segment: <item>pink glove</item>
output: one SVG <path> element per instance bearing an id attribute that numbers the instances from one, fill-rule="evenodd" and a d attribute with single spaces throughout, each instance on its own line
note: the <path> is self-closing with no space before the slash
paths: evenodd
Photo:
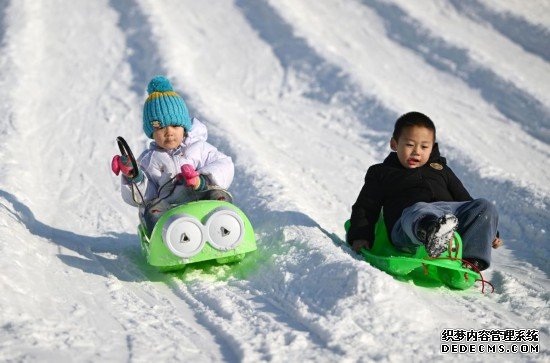
<path id="1" fill-rule="evenodd" d="M 112 171 L 118 176 L 120 172 L 127 178 L 130 180 L 137 182 L 141 181 L 143 179 L 143 175 L 139 169 L 137 175 L 136 174 L 129 158 L 126 156 L 115 155 L 112 160 L 111 165 Z"/>
<path id="2" fill-rule="evenodd" d="M 201 177 L 200 175 L 194 168 L 191 164 L 186 164 L 181 167 L 181 173 L 177 175 L 178 180 L 185 180 L 185 182 L 186 186 L 191 187 L 196 190 L 200 188 L 201 186 Z"/>

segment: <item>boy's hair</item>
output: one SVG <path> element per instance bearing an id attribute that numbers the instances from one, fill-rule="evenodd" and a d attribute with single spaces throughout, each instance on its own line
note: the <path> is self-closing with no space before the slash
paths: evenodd
<path id="1" fill-rule="evenodd" d="M 417 126 L 424 127 L 429 129 L 433 131 L 434 135 L 434 142 L 436 135 L 436 130 L 435 125 L 431 119 L 427 116 L 422 113 L 413 111 L 405 114 L 401 116 L 397 119 L 395 124 L 394 129 L 392 136 L 393 139 L 398 140 L 403 130 L 408 127 Z"/>

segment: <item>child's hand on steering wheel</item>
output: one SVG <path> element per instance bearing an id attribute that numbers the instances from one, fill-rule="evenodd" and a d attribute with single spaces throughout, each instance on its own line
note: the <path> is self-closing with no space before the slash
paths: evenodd
<path id="1" fill-rule="evenodd" d="M 129 157 L 125 155 L 115 155 L 112 160 L 111 164 L 111 168 L 114 174 L 118 176 L 121 172 L 126 178 L 132 181 L 138 182 L 143 179 L 143 175 L 139 169 L 136 172 Z"/>

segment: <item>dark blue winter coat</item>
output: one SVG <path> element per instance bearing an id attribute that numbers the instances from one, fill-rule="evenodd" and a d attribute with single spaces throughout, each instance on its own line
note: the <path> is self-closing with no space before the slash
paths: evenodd
<path id="1" fill-rule="evenodd" d="M 395 152 L 391 152 L 383 163 L 373 165 L 369 168 L 365 177 L 365 183 L 352 209 L 351 220 L 351 225 L 347 235 L 347 241 L 351 244 L 354 240 L 361 239 L 374 242 L 374 228 L 383 206 L 384 221 L 390 236 L 393 227 L 401 215 L 404 209 L 418 202 L 455 201 L 468 201 L 472 198 L 459 179 L 446 164 L 446 159 L 440 155 L 437 144 L 435 144 L 429 159 L 426 164 L 418 168 L 408 169 L 402 166 Z"/>

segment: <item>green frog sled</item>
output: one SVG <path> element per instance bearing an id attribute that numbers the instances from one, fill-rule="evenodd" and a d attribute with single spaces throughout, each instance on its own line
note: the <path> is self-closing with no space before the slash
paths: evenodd
<path id="1" fill-rule="evenodd" d="M 219 263 L 230 263 L 242 260 L 246 254 L 257 249 L 253 227 L 245 214 L 236 206 L 228 202 L 212 200 L 203 200 L 176 206 L 164 213 L 149 232 L 143 217 L 138 228 L 142 251 L 148 263 L 162 271 L 169 271 L 181 269 L 190 264 L 203 261 L 214 260 Z"/>
<path id="2" fill-rule="evenodd" d="M 480 273 L 474 269 L 467 267 L 462 259 L 462 241 L 460 235 L 455 232 L 454 238 L 445 252 L 435 259 L 428 256 L 424 246 L 420 246 L 414 254 L 398 251 L 391 243 L 381 214 L 375 228 L 375 238 L 373 246 L 370 250 L 363 248 L 359 252 L 368 263 L 400 280 L 410 280 L 417 285 L 427 287 L 438 287 L 444 285 L 452 289 L 464 290 L 470 288 L 477 280 L 485 282 Z M 347 233 L 351 222 L 347 220 L 344 227 Z"/>
<path id="3" fill-rule="evenodd" d="M 187 265 L 203 261 L 214 260 L 220 264 L 237 262 L 243 259 L 246 254 L 257 249 L 254 231 L 251 223 L 245 214 L 234 204 L 221 200 L 200 200 L 178 205 L 163 205 L 162 214 L 152 212 L 159 205 L 165 202 L 161 199 L 157 198 L 139 206 L 139 218 L 138 233 L 142 251 L 148 263 L 162 271 L 170 271 L 182 269 Z M 131 162 L 132 170 L 138 170 L 137 162 L 130 148 L 124 138 L 118 136 L 117 141 L 121 154 Z M 170 184 L 171 180 L 164 185 Z"/>

